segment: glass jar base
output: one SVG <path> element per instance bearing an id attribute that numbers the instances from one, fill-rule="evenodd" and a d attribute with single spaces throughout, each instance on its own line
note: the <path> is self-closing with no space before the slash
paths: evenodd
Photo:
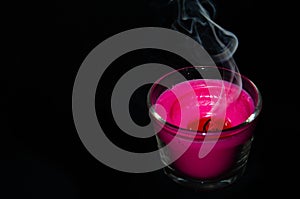
<path id="1" fill-rule="evenodd" d="M 168 166 L 163 169 L 164 173 L 171 179 L 175 182 L 185 187 L 193 189 L 196 191 L 211 191 L 221 189 L 227 187 L 235 182 L 244 174 L 246 166 L 244 164 L 244 166 L 230 173 L 230 174 L 220 178 L 211 180 L 203 180 L 195 179 L 187 177 L 184 176 Z"/>

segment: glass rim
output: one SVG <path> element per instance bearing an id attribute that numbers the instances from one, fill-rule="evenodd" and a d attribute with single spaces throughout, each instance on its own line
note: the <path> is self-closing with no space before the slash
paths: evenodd
<path id="1" fill-rule="evenodd" d="M 178 69 L 174 69 L 174 71 L 172 71 L 164 75 L 155 82 L 154 82 L 149 91 L 147 97 L 147 104 L 150 114 L 159 122 L 163 125 L 166 125 L 179 131 L 183 131 L 189 133 L 193 133 L 200 136 L 215 136 L 220 134 L 218 133 L 226 134 L 234 130 L 240 129 L 253 122 L 259 115 L 261 111 L 262 107 L 262 97 L 260 92 L 256 85 L 247 77 L 238 72 L 222 67 L 214 66 L 187 66 L 189 67 L 185 67 Z M 157 85 L 164 79 L 170 75 L 176 72 L 188 69 L 190 68 L 217 68 L 217 69 L 229 71 L 240 76 L 244 81 L 246 81 L 253 87 L 257 97 L 257 101 L 254 105 L 254 110 L 245 121 L 239 124 L 229 128 L 223 129 L 220 131 L 207 131 L 207 132 L 196 130 L 181 127 L 171 123 L 165 120 L 155 111 L 153 107 L 154 103 L 152 103 L 151 96 L 152 93 L 156 86 Z"/>

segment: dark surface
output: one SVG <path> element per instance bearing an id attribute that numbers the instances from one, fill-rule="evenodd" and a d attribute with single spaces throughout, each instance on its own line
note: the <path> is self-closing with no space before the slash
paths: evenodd
<path id="1" fill-rule="evenodd" d="M 222 1 L 217 3 L 217 22 L 238 36 L 240 44 L 235 56 L 240 72 L 252 79 L 261 91 L 264 103 L 262 113 L 256 131 L 256 135 L 245 175 L 234 185 L 216 192 L 196 192 L 179 186 L 170 180 L 160 171 L 142 174 L 123 173 L 112 169 L 102 164 L 91 156 L 80 141 L 73 123 L 71 104 L 73 83 L 78 69 L 84 59 L 92 49 L 105 39 L 119 32 L 133 28 L 147 26 L 166 26 L 174 13 L 168 10 L 164 1 L 136 1 L 88 2 L 84 1 L 76 3 L 72 1 L 57 2 L 52 4 L 26 3 L 11 5 L 5 29 L 9 43 L 6 50 L 9 63 L 3 67 L 4 88 L 1 97 L 4 101 L 2 105 L 2 129 L 1 133 L 0 198 L 104 198 L 108 197 L 151 198 L 163 197 L 174 198 L 253 198 L 270 196 L 273 192 L 287 196 L 296 189 L 297 183 L 291 183 L 290 178 L 298 180 L 298 170 L 296 162 L 298 148 L 297 141 L 297 116 L 291 116 L 292 112 L 298 114 L 297 98 L 293 94 L 296 90 L 296 73 L 290 63 L 293 56 L 284 59 L 284 54 L 288 51 L 286 47 L 288 37 L 293 37 L 290 28 L 280 24 L 286 22 L 278 12 L 282 5 L 274 4 L 263 5 L 258 1 Z M 104 105 L 109 106 L 109 89 L 125 69 L 157 58 L 155 52 L 149 57 L 147 53 L 142 51 L 137 54 L 124 57 L 112 65 L 101 83 L 106 86 L 106 90 L 99 91 L 97 97 L 102 96 Z M 135 151 L 148 151 L 156 147 L 153 139 L 142 141 L 129 139 L 113 124 L 110 117 L 105 117 L 100 122 L 110 130 L 110 138 L 124 148 Z M 147 86 L 136 93 L 132 103 L 137 105 L 131 107 L 133 118 L 137 123 L 146 124 L 148 118 L 144 117 L 145 107 L 143 101 Z M 100 116 L 104 106 L 96 105 Z M 283 85 L 284 89 L 278 88 L 278 84 Z M 287 97 L 296 99 L 287 101 Z M 110 79 L 113 73 L 114 78 Z"/>

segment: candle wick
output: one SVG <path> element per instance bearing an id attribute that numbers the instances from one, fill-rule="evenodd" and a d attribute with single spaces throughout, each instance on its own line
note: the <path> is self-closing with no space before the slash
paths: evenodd
<path id="1" fill-rule="evenodd" d="M 206 128 L 209 123 L 210 123 L 211 119 L 208 119 L 203 126 L 203 130 L 206 134 L 208 130 L 207 128 Z"/>

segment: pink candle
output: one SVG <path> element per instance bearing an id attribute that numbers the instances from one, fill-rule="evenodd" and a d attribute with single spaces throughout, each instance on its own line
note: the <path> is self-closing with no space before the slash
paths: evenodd
<path id="1" fill-rule="evenodd" d="M 245 145 L 252 135 L 252 127 L 240 127 L 235 129 L 234 127 L 246 121 L 249 116 L 254 112 L 255 106 L 253 101 L 249 94 L 244 90 L 235 85 L 225 81 L 219 80 L 197 79 L 179 83 L 172 88 L 163 92 L 156 101 L 155 105 L 159 104 L 155 111 L 167 122 L 182 129 L 178 131 L 171 128 L 163 127 L 161 131 L 157 135 L 163 144 L 169 144 L 174 138 L 177 144 L 168 146 L 168 155 L 171 159 L 179 154 L 183 147 L 189 144 L 189 147 L 172 165 L 176 170 L 184 175 L 197 179 L 214 179 L 219 177 L 231 169 L 238 158 L 236 154 L 239 154 L 238 150 Z M 233 101 L 227 103 L 225 110 L 225 118 L 216 119 L 212 119 L 212 114 L 214 114 L 214 118 L 218 117 L 218 111 L 212 109 L 219 101 L 219 95 L 213 95 L 222 91 L 225 92 L 225 96 L 237 94 Z M 204 140 L 206 132 L 215 131 L 221 131 L 219 130 L 226 129 L 215 138 Z M 212 144 L 214 145 L 209 153 L 203 157 L 199 157 L 199 151 L 204 149 Z M 188 83 L 192 89 L 185 89 Z M 188 137 L 196 132 L 195 136 Z M 200 112 L 195 115 L 195 110 Z M 219 122 L 221 123 L 221 129 Z"/>

